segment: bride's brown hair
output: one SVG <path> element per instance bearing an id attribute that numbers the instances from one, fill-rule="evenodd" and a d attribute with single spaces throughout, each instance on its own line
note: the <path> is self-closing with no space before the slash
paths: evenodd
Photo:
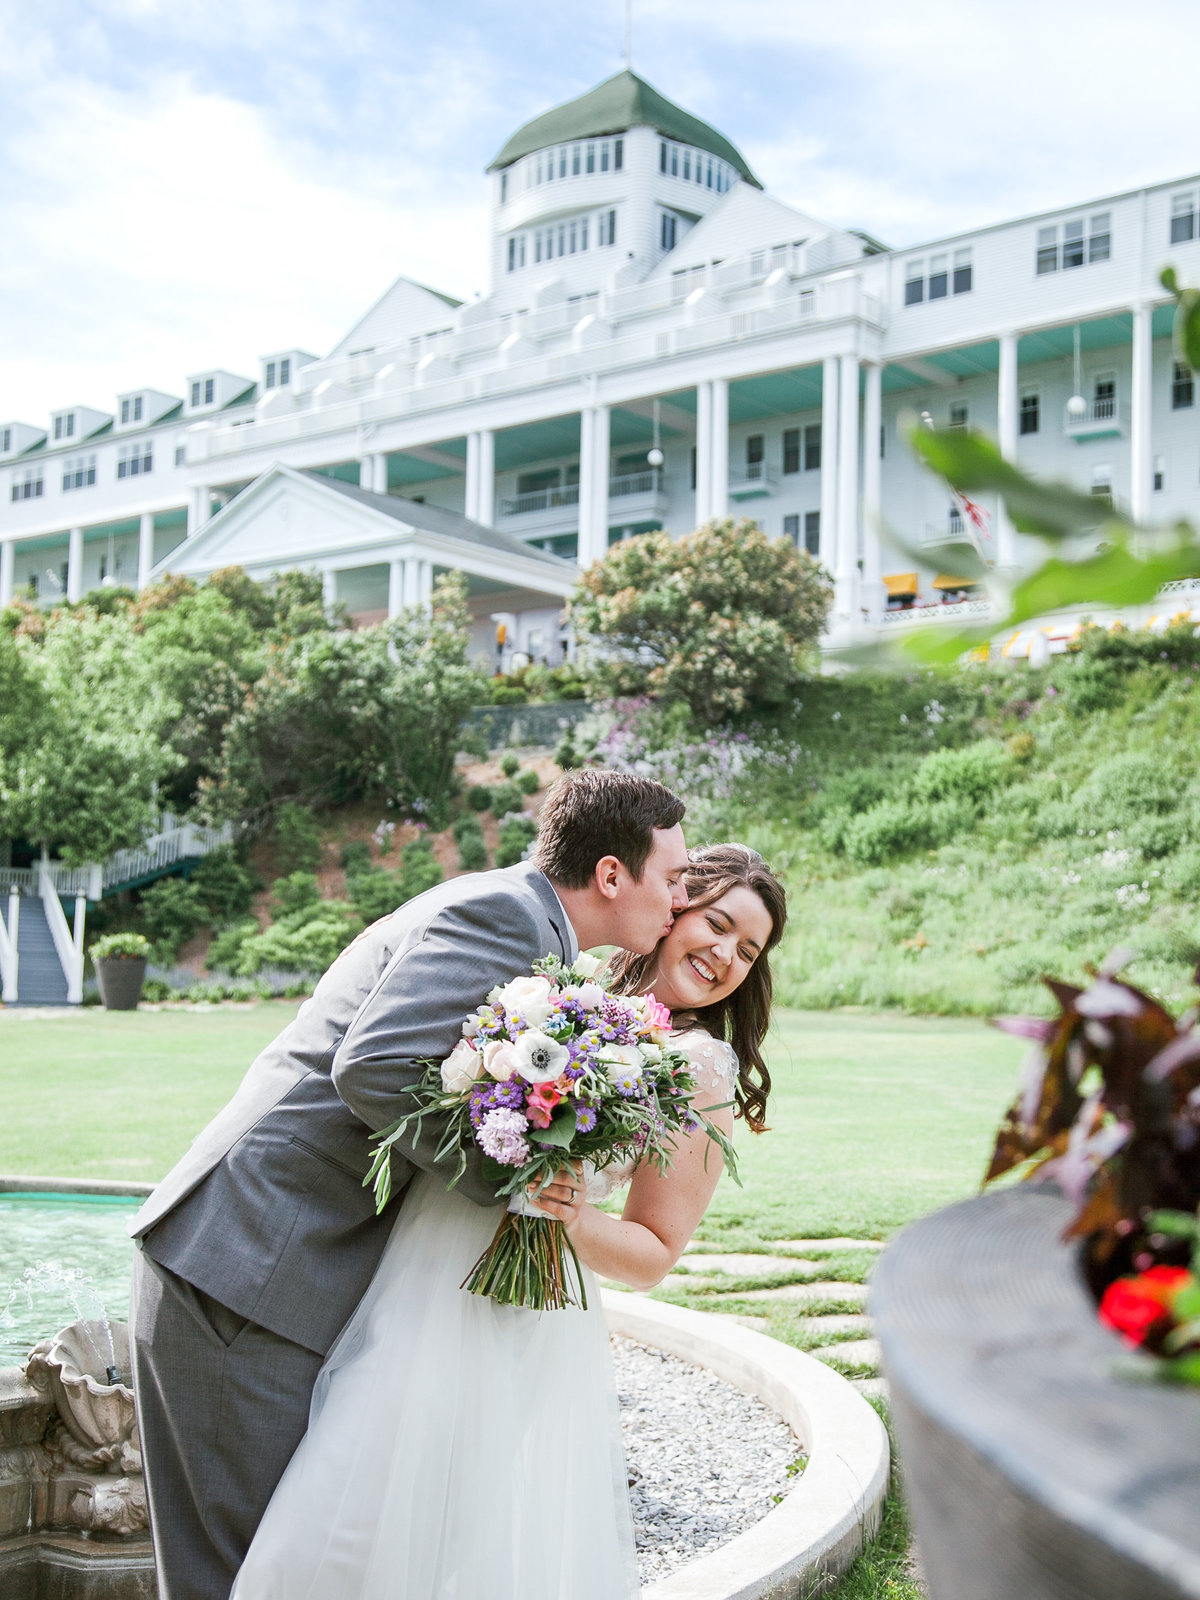
<path id="1" fill-rule="evenodd" d="M 720 1002 L 676 1016 L 701 1026 L 715 1038 L 730 1042 L 739 1060 L 739 1075 L 735 1090 L 736 1110 L 754 1133 L 766 1131 L 765 1114 L 771 1079 L 760 1049 L 769 1025 L 773 988 L 768 956 L 783 935 L 787 917 L 785 889 L 760 855 L 742 844 L 729 843 L 692 850 L 684 880 L 688 893 L 688 911 L 706 908 L 737 886 L 748 888 L 760 898 L 772 921 L 772 931 L 742 983 Z M 650 988 L 660 946 L 643 956 L 622 949 L 610 962 L 614 991 L 629 993 L 643 992 Z"/>

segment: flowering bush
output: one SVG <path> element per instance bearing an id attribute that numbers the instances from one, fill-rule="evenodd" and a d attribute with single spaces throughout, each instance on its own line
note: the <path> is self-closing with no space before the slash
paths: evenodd
<path id="1" fill-rule="evenodd" d="M 648 694 L 683 703 L 702 723 L 715 724 L 754 708 L 787 701 L 800 675 L 802 660 L 821 630 L 832 594 L 826 575 L 811 557 L 786 540 L 770 540 L 754 521 L 711 521 L 679 541 L 660 531 L 620 542 L 582 575 L 570 601 L 570 617 L 586 653 L 593 690 L 606 695 Z"/>
<path id="2" fill-rule="evenodd" d="M 476 1146 L 499 1195 L 521 1197 L 530 1185 L 545 1186 L 566 1163 L 585 1159 L 595 1170 L 641 1157 L 664 1170 L 678 1135 L 705 1129 L 736 1177 L 732 1148 L 723 1133 L 691 1107 L 696 1085 L 687 1054 L 670 1046 L 670 1013 L 651 996 L 612 996 L 594 958 L 581 954 L 569 968 L 551 956 L 488 994 L 487 1003 L 463 1021 L 463 1037 L 443 1063 L 430 1065 L 414 1093 L 418 1107 L 382 1132 L 367 1181 L 373 1183 L 380 1211 L 391 1195 L 390 1148 L 432 1114 L 444 1128 L 438 1158 L 459 1152 L 455 1183 L 466 1169 L 466 1152 Z M 511 1208 L 465 1286 L 499 1301 L 544 1309 L 587 1300 L 579 1265 L 560 1223 Z M 575 1292 L 570 1287 L 567 1261 L 574 1266 Z"/>

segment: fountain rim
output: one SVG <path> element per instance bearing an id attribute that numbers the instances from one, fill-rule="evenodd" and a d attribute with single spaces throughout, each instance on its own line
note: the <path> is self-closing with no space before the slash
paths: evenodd
<path id="1" fill-rule="evenodd" d="M 155 1183 L 112 1180 L 67 1178 L 13 1174 L 0 1174 L 0 1199 L 38 1199 L 86 1202 L 90 1200 L 108 1201 L 120 1199 L 130 1200 L 143 1199 L 151 1194 L 156 1187 Z"/>

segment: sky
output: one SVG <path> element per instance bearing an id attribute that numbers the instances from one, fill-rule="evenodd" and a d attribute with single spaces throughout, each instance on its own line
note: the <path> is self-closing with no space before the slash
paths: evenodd
<path id="1" fill-rule="evenodd" d="M 147 386 L 180 395 L 186 374 L 218 367 L 255 377 L 259 355 L 294 347 L 323 356 L 400 273 L 467 299 L 486 290 L 484 169 L 510 133 L 529 118 L 590 88 L 622 66 L 625 0 L 389 0 L 92 0 L 0 0 L 0 417 L 44 425 L 49 409 L 81 403 L 110 411 L 117 392 Z M 834 224 L 861 228 L 896 246 L 1197 171 L 1200 161 L 1195 105 L 1195 0 L 791 0 L 633 0 L 633 68 L 738 145 L 769 192 Z"/>

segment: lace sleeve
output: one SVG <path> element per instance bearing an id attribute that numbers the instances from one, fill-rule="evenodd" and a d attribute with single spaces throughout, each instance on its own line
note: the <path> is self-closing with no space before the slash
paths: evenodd
<path id="1" fill-rule="evenodd" d="M 696 1074 L 698 1091 L 705 1095 L 712 1094 L 719 1102 L 733 1099 L 740 1064 L 732 1046 L 711 1036 L 702 1030 L 696 1029 L 679 1036 L 676 1043 L 685 1048 Z"/>

